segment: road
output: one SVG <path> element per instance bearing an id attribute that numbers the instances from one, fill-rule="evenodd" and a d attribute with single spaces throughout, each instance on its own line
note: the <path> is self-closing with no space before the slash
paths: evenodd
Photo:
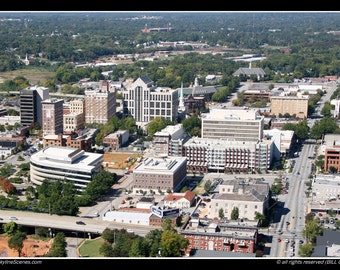
<path id="1" fill-rule="evenodd" d="M 270 257 L 290 257 L 297 256 L 299 245 L 298 240 L 303 240 L 302 232 L 305 225 L 305 216 L 307 212 L 307 207 L 308 199 L 306 196 L 306 192 L 307 188 L 306 183 L 310 180 L 309 178 L 312 169 L 311 164 L 312 161 L 308 157 L 313 155 L 314 150 L 316 146 L 315 144 L 304 144 L 298 157 L 294 158 L 295 164 L 291 173 L 286 173 L 287 180 L 288 194 L 280 195 L 278 199 L 281 203 L 281 206 L 275 216 L 280 220 L 275 225 L 273 233 L 272 242 L 270 253 Z M 290 251 L 290 244 L 293 239 L 295 241 L 294 248 L 294 256 Z M 283 241 L 277 242 L 279 237 Z M 286 238 L 289 242 L 285 242 Z"/>

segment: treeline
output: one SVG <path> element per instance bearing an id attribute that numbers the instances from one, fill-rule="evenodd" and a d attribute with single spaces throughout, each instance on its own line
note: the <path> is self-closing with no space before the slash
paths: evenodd
<path id="1" fill-rule="evenodd" d="M 114 13 L 85 13 L 34 13 L 0 13 L 0 71 L 12 70 L 25 67 L 18 57 L 24 59 L 26 54 L 34 55 L 35 59 L 32 64 L 41 66 L 62 65 L 68 62 L 77 62 L 81 63 L 92 62 L 100 57 L 121 54 L 126 54 L 183 49 L 182 47 L 162 47 L 157 45 L 163 41 L 173 42 L 177 41 L 196 42 L 210 46 L 226 46 L 229 52 L 228 56 L 234 56 L 248 53 L 265 54 L 269 59 L 261 63 L 262 67 L 277 73 L 300 73 L 300 76 L 319 76 L 324 74 L 333 75 L 339 74 L 339 64 L 338 60 L 340 35 L 336 34 L 339 26 L 340 18 L 339 13 L 306 13 L 272 12 L 264 13 L 258 12 L 230 13 L 226 12 L 216 13 L 203 12 L 193 13 Z M 140 30 L 146 27 L 169 27 L 173 29 L 169 32 L 156 32 L 144 33 Z M 193 51 L 194 47 L 186 46 L 184 50 Z"/>
<path id="2" fill-rule="evenodd" d="M 4 195 L 0 195 L 0 208 L 5 209 L 10 209 L 25 210 L 60 215 L 76 216 L 79 212 L 79 206 L 88 206 L 92 204 L 104 195 L 111 189 L 112 185 L 116 183 L 117 178 L 115 173 L 111 173 L 103 169 L 94 176 L 92 180 L 87 186 L 85 190 L 81 193 L 78 191 L 72 182 L 55 179 L 44 180 L 42 185 L 35 187 L 31 186 L 27 187 L 25 194 L 26 200 L 18 200 L 18 194 L 11 194 L 2 184 L 0 188 L 10 195 L 8 196 Z"/>

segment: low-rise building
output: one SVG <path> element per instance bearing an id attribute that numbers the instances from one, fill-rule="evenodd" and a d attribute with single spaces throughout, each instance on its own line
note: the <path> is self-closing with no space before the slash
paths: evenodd
<path id="1" fill-rule="evenodd" d="M 182 209 L 186 208 L 190 208 L 195 202 L 196 198 L 196 194 L 189 190 L 188 190 L 183 193 L 171 193 L 167 195 L 164 199 L 164 206 L 167 207 L 174 207 Z"/>
<path id="2" fill-rule="evenodd" d="M 33 154 L 30 159 L 30 181 L 36 185 L 41 185 L 44 180 L 56 181 L 58 180 L 65 181 L 69 181 L 73 183 L 78 191 L 78 192 L 82 192 L 100 170 L 103 162 L 103 154 L 86 152 L 83 150 L 69 147 L 57 146 L 49 146 Z"/>
<path id="3" fill-rule="evenodd" d="M 251 181 L 247 179 L 236 179 L 230 180 L 225 180 L 220 183 L 218 187 L 218 192 L 211 200 L 210 208 L 208 214 L 208 218 L 220 218 L 221 210 L 224 217 L 231 220 L 233 211 L 237 208 L 239 220 L 247 220 L 254 221 L 257 213 L 265 215 L 269 206 L 270 194 L 270 187 L 268 183 L 255 180 Z"/>
<path id="4" fill-rule="evenodd" d="M 175 157 L 160 159 L 162 158 L 149 158 L 151 157 L 145 159 L 138 165 L 133 169 L 133 193 L 138 194 L 146 192 L 147 193 L 153 192 L 154 193 L 159 193 L 174 192 L 179 190 L 183 186 L 186 179 L 187 169 L 187 159 L 184 157 Z"/>
<path id="5" fill-rule="evenodd" d="M 231 252 L 248 253 L 252 254 L 255 253 L 258 236 L 258 232 L 257 223 L 251 222 L 246 222 L 241 224 L 233 221 L 229 222 L 225 221 L 192 218 L 184 229 L 179 231 L 179 233 L 190 241 L 185 253 L 189 256 L 196 250 L 221 251 L 228 253 Z"/>

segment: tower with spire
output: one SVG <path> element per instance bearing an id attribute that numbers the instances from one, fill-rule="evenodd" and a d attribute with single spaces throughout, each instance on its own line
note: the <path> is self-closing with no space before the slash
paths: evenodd
<path id="1" fill-rule="evenodd" d="M 183 81 L 181 84 L 180 96 L 179 101 L 179 109 L 183 111 L 184 110 L 185 110 L 184 100 L 183 93 Z"/>
<path id="2" fill-rule="evenodd" d="M 26 52 L 26 56 L 24 61 L 25 65 L 29 65 L 29 61 L 27 53 Z"/>

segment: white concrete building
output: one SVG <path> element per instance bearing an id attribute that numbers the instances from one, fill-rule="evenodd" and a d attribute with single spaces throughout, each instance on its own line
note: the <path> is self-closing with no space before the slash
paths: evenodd
<path id="1" fill-rule="evenodd" d="M 224 180 L 219 186 L 219 193 L 214 196 L 211 201 L 208 216 L 210 218 L 219 218 L 219 212 L 221 208 L 224 215 L 227 219 L 231 219 L 232 211 L 236 208 L 238 209 L 240 222 L 242 220 L 255 220 L 256 213 L 259 213 L 265 215 L 265 212 L 269 205 L 269 201 L 270 197 L 269 193 L 270 191 L 270 187 L 268 183 L 256 181 L 250 181 L 247 179 L 235 179 L 231 180 Z"/>
<path id="2" fill-rule="evenodd" d="M 94 175 L 99 172 L 103 159 L 103 154 L 86 152 L 76 148 L 57 146 L 49 146 L 33 154 L 30 159 L 30 179 L 33 184 L 40 185 L 45 179 L 52 180 L 70 181 L 74 184 L 78 191 L 82 191 L 86 188 L 87 184 L 91 182 Z"/>
<path id="3" fill-rule="evenodd" d="M 258 109 L 222 109 L 212 108 L 209 113 L 202 113 L 202 126 L 201 137 L 207 139 L 225 139 L 241 141 L 255 141 L 261 140 L 263 136 L 264 116 L 261 116 Z"/>

